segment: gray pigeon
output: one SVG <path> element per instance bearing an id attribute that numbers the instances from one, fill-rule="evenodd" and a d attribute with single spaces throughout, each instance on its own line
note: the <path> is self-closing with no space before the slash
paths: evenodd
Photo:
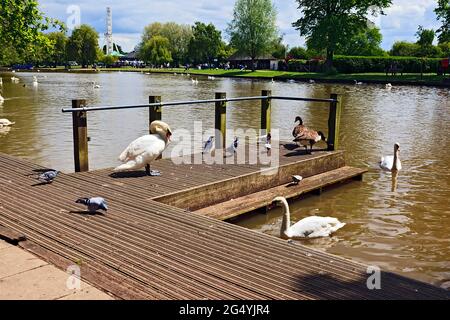
<path id="1" fill-rule="evenodd" d="M 102 210 L 107 211 L 107 205 L 105 199 L 104 199 L 100 197 L 95 197 L 91 198 L 81 198 L 75 201 L 78 203 L 86 205 L 89 212 L 90 213 L 94 213 L 98 211 L 98 210 Z"/>
<path id="2" fill-rule="evenodd" d="M 53 182 L 53 181 L 57 176 L 59 172 L 59 171 L 54 170 L 50 170 L 50 171 L 45 172 L 39 175 L 37 179 L 42 182 L 45 183 L 49 184 Z"/>

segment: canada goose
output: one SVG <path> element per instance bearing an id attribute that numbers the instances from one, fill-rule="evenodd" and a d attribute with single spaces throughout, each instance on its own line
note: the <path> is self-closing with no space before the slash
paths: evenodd
<path id="1" fill-rule="evenodd" d="M 298 144 L 296 145 L 303 146 L 307 152 L 308 148 L 308 144 L 310 147 L 310 152 L 308 153 L 312 153 L 312 149 L 315 144 L 320 141 L 322 141 L 326 142 L 326 138 L 323 132 L 321 131 L 315 131 L 311 129 L 305 129 L 302 134 L 298 135 L 294 140 L 294 142 Z"/>
<path id="2" fill-rule="evenodd" d="M 159 176 L 161 172 L 149 170 L 151 162 L 158 158 L 166 148 L 170 141 L 172 132 L 169 126 L 165 123 L 161 121 L 155 121 L 151 123 L 150 130 L 151 134 L 143 136 L 130 143 L 130 144 L 122 153 L 119 157 L 119 160 L 124 163 L 113 170 L 116 172 L 131 170 L 136 170 L 145 167 L 147 176 Z"/>
<path id="3" fill-rule="evenodd" d="M 382 169 L 388 171 L 398 171 L 402 169 L 402 165 L 399 156 L 400 151 L 400 147 L 399 143 L 395 143 L 394 148 L 394 155 L 392 156 L 385 156 L 381 157 L 379 164 Z"/>
<path id="4" fill-rule="evenodd" d="M 287 200 L 283 197 L 276 197 L 273 201 L 274 204 L 284 206 L 284 213 L 280 233 L 280 237 L 284 239 L 293 239 L 325 237 L 330 236 L 334 232 L 345 226 L 345 223 L 341 223 L 338 219 L 330 217 L 325 217 L 311 216 L 303 219 L 291 226 L 290 217 L 290 209 Z"/>
<path id="5" fill-rule="evenodd" d="M 301 117 L 299 116 L 297 116 L 295 120 L 295 123 L 300 122 L 298 123 L 300 124 L 295 127 L 294 128 L 292 134 L 294 138 L 295 138 L 305 130 L 306 128 L 303 123 L 303 121 Z"/>

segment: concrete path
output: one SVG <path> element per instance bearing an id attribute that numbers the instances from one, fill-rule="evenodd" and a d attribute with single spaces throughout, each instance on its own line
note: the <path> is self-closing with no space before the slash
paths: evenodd
<path id="1" fill-rule="evenodd" d="M 0 300 L 112 300 L 113 298 L 101 291 L 82 281 L 78 287 L 77 284 L 77 278 L 70 278 L 70 274 L 58 269 L 28 252 L 18 247 L 11 245 L 4 241 L 0 240 Z M 76 285 L 78 289 L 73 289 Z"/>

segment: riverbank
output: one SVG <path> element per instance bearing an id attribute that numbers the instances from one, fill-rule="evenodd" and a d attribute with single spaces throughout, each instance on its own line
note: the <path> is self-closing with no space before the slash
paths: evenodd
<path id="1" fill-rule="evenodd" d="M 355 80 L 364 84 L 385 84 L 390 83 L 394 85 L 430 86 L 441 87 L 450 87 L 450 76 L 439 76 L 435 74 L 408 74 L 391 76 L 384 73 L 369 73 L 347 74 L 328 75 L 320 73 L 294 72 L 286 71 L 263 70 L 251 71 L 245 70 L 243 71 L 235 69 L 231 70 L 215 69 L 202 70 L 194 69 L 185 70 L 184 68 L 154 69 L 147 68 L 141 69 L 123 67 L 125 68 L 116 68 L 88 69 L 75 68 L 67 70 L 63 68 L 42 68 L 34 70 L 24 70 L 24 72 L 59 72 L 82 73 L 113 72 L 139 72 L 143 73 L 184 74 L 204 76 L 256 79 L 272 79 L 275 81 L 289 81 L 310 82 L 312 81 L 320 83 L 333 83 L 354 84 Z"/>

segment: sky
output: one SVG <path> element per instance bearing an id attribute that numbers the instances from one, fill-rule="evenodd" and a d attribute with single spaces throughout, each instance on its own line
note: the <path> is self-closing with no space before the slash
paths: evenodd
<path id="1" fill-rule="evenodd" d="M 138 44 L 142 32 L 145 26 L 153 22 L 167 22 L 172 21 L 184 24 L 192 24 L 196 21 L 211 22 L 220 30 L 226 39 L 225 30 L 233 15 L 234 0 L 130 0 L 126 1 L 86 0 L 69 1 L 65 0 L 39 0 L 40 8 L 47 16 L 59 19 L 64 22 L 76 21 L 73 15 L 79 7 L 80 17 L 80 22 L 91 25 L 100 33 L 100 45 L 104 44 L 104 34 L 106 30 L 106 7 L 112 7 L 113 23 L 113 41 L 123 47 L 124 51 L 131 51 Z M 386 12 L 386 16 L 376 17 L 372 19 L 381 30 L 383 37 L 382 47 L 388 51 L 394 42 L 399 40 L 414 41 L 416 32 L 419 25 L 429 28 L 438 29 L 439 24 L 433 11 L 438 0 L 393 0 L 393 5 Z M 298 31 L 292 27 L 292 23 L 302 16 L 295 0 L 273 0 L 278 12 L 277 23 L 279 29 L 284 38 L 284 43 L 291 47 L 300 45 L 304 45 L 305 39 L 300 37 Z"/>

